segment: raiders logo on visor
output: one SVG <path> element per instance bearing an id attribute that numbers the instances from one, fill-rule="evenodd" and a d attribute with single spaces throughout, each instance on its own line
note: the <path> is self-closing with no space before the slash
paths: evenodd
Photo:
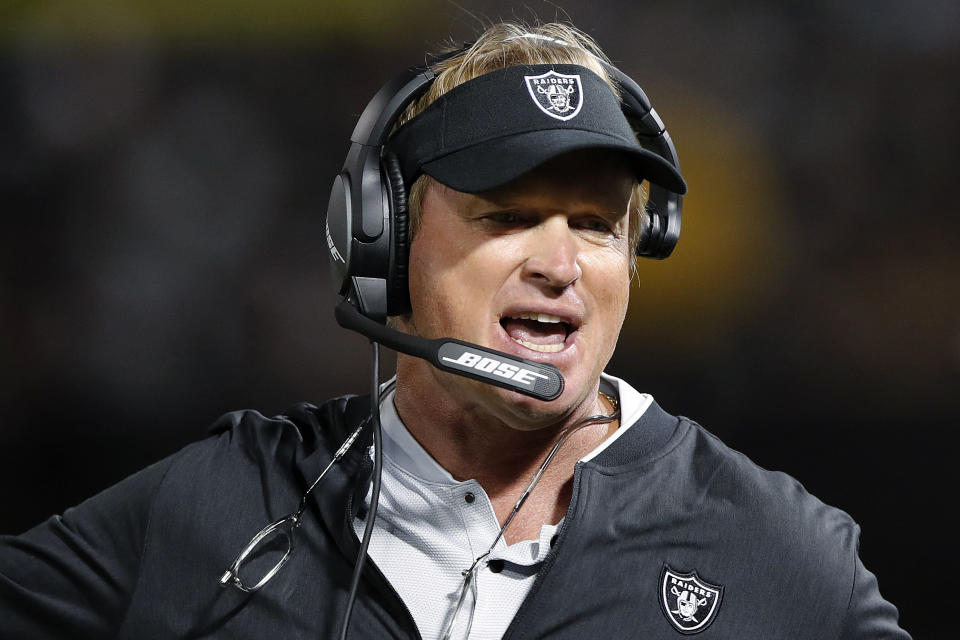
<path id="1" fill-rule="evenodd" d="M 573 118 L 580 112 L 583 101 L 583 94 L 580 76 L 560 74 L 552 70 L 539 76 L 524 76 L 529 93 L 534 102 L 545 114 L 562 121 L 567 121 Z"/>

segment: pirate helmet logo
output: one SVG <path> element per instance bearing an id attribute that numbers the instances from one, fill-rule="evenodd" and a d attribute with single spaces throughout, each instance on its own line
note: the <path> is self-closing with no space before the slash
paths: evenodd
<path id="1" fill-rule="evenodd" d="M 696 571 L 683 573 L 672 570 L 668 565 L 664 564 L 660 580 L 660 598 L 661 610 L 675 629 L 684 634 L 694 634 L 705 630 L 715 619 L 721 603 L 724 586 L 711 584 L 700 578 Z"/>
<path id="2" fill-rule="evenodd" d="M 566 121 L 575 117 L 580 111 L 583 101 L 583 96 L 581 80 L 579 75 L 568 75 L 562 74 L 552 71 L 536 76 L 525 76 L 525 80 L 530 96 L 541 111 L 550 116 L 559 120 Z"/>

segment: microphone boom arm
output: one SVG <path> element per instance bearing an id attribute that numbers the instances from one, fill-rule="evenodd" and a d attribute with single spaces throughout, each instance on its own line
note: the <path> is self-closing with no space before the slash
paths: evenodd
<path id="1" fill-rule="evenodd" d="M 564 380 L 558 369 L 550 364 L 535 362 L 471 343 L 451 338 L 427 339 L 400 332 L 365 316 L 349 300 L 341 300 L 335 308 L 335 318 L 342 327 L 359 333 L 393 350 L 423 359 L 438 369 L 511 390 L 535 398 L 546 401 L 555 399 L 563 392 Z"/>

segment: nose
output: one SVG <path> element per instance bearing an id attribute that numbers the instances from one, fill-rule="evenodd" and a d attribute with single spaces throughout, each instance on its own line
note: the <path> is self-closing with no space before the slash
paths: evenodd
<path id="1" fill-rule="evenodd" d="M 528 256 L 523 266 L 523 277 L 538 285 L 562 291 L 580 279 L 582 271 L 579 261 L 579 246 L 577 237 L 570 229 L 564 216 L 556 215 L 543 220 L 538 226 L 537 232 L 529 236 Z"/>

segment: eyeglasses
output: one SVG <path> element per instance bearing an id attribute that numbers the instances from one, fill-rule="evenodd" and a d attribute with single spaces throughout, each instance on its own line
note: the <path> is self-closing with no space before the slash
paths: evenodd
<path id="1" fill-rule="evenodd" d="M 361 431 L 369 423 L 365 421 L 347 437 L 330 462 L 303 494 L 297 511 L 277 520 L 260 530 L 250 541 L 220 578 L 219 583 L 221 587 L 233 586 L 246 593 L 256 592 L 274 577 L 289 559 L 293 551 L 293 533 L 302 523 L 301 517 L 306 508 L 308 496 L 330 470 L 346 453 L 357 439 Z"/>

